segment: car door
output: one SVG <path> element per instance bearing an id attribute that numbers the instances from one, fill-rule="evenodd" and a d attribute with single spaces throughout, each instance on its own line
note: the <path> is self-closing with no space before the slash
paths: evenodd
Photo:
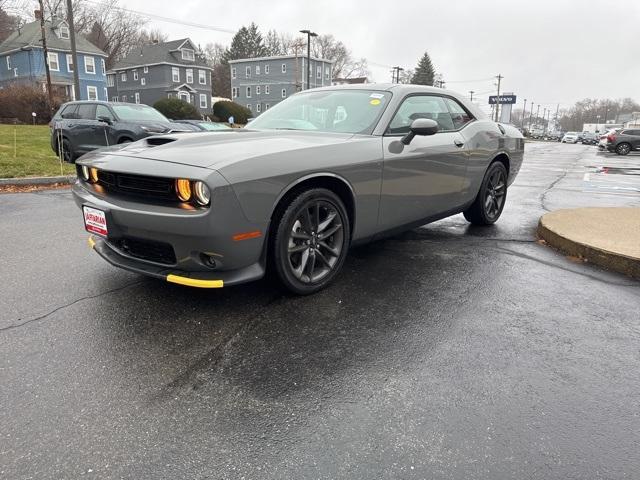
<path id="1" fill-rule="evenodd" d="M 96 148 L 97 136 L 96 126 L 98 122 L 95 118 L 96 105 L 93 103 L 80 103 L 75 114 L 76 118 L 69 130 L 76 153 L 85 153 Z"/>
<path id="2" fill-rule="evenodd" d="M 437 216 L 453 209 L 461 204 L 461 194 L 465 179 L 467 163 L 467 152 L 464 138 L 456 128 L 451 114 L 443 96 L 431 94 L 409 95 L 403 100 L 393 117 L 383 137 L 383 150 L 384 160 L 379 219 L 379 229 L 385 230 Z M 411 123 L 418 118 L 429 118 L 438 122 L 439 130 L 436 134 L 429 136 L 415 136 L 409 145 L 403 147 L 399 140 L 409 132 Z"/>
<path id="3" fill-rule="evenodd" d="M 631 140 L 632 148 L 634 150 L 640 150 L 640 129 L 635 129 L 637 130 L 633 130 L 629 131 L 629 135 Z"/>
<path id="4" fill-rule="evenodd" d="M 96 109 L 95 116 L 97 123 L 95 127 L 96 131 L 96 140 L 98 145 L 103 146 L 108 146 L 117 143 L 115 123 L 116 123 L 116 117 L 108 106 L 101 104 L 97 104 Z"/>

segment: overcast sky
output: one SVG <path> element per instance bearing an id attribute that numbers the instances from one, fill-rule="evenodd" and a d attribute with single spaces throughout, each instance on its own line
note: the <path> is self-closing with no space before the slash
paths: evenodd
<path id="1" fill-rule="evenodd" d="M 273 28 L 279 31 L 294 33 L 303 28 L 309 28 L 320 34 L 333 34 L 350 48 L 354 56 L 368 58 L 373 81 L 384 82 L 390 81 L 389 69 L 375 64 L 413 68 L 424 51 L 428 51 L 437 71 L 443 74 L 448 88 L 462 92 L 487 92 L 495 89 L 493 77 L 499 73 L 504 76 L 502 92 L 516 92 L 520 106 L 524 98 L 555 110 L 556 102 L 566 107 L 585 97 L 608 98 L 631 97 L 640 102 L 640 0 L 619 0 L 608 2 L 588 0 L 406 0 L 397 2 L 376 0 L 189 0 L 171 1 L 127 0 L 120 3 L 125 7 L 187 21 L 236 30 L 241 26 L 255 21 L 263 32 Z M 152 20 L 148 26 L 160 28 L 170 34 L 170 38 L 189 37 L 203 46 L 209 42 L 229 43 L 233 35 Z M 482 93 L 483 104 L 490 93 Z"/>

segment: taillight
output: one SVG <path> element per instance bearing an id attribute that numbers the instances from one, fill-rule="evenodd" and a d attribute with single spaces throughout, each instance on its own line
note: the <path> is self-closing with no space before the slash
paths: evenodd
<path id="1" fill-rule="evenodd" d="M 609 134 L 607 137 L 607 141 L 613 143 L 615 142 L 615 138 L 616 138 L 615 134 Z"/>

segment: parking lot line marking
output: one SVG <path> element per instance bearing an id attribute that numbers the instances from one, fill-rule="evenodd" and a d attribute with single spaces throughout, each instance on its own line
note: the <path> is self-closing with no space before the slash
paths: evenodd
<path id="1" fill-rule="evenodd" d="M 590 179 L 590 175 L 589 173 L 585 173 L 583 179 L 585 181 L 589 181 Z"/>

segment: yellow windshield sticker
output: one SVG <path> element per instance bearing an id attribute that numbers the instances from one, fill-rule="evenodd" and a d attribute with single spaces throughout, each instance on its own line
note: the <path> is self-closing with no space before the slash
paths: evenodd
<path id="1" fill-rule="evenodd" d="M 382 102 L 378 99 L 373 99 L 368 102 L 372 105 L 376 106 L 380 104 Z"/>

